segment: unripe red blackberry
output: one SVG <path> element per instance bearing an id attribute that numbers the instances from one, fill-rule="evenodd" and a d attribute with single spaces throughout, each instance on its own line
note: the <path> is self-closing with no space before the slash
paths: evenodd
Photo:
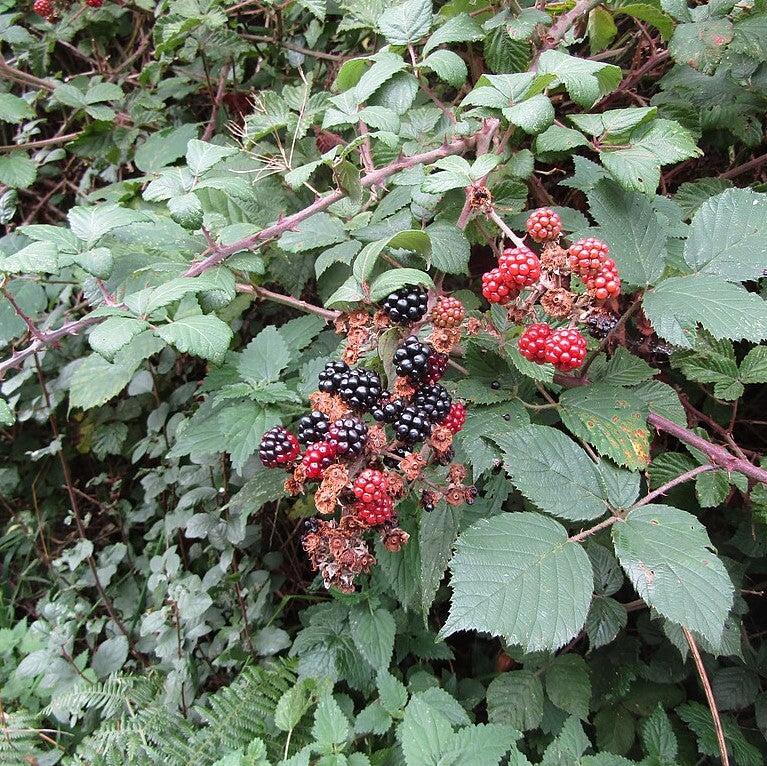
<path id="1" fill-rule="evenodd" d="M 483 274 L 482 279 L 482 292 L 484 297 L 491 303 L 496 303 L 504 305 L 517 296 L 518 290 L 507 282 L 498 268 L 495 268 Z"/>
<path id="2" fill-rule="evenodd" d="M 526 227 L 529 234 L 533 240 L 540 243 L 545 242 L 552 241 L 558 238 L 561 233 L 562 228 L 560 215 L 548 208 L 542 208 L 532 212 L 529 216 L 526 223 Z"/>
<path id="3" fill-rule="evenodd" d="M 519 289 L 535 284 L 540 276 L 540 262 L 537 255 L 530 250 L 524 248 L 506 248 L 500 257 L 498 263 L 498 269 L 507 284 L 514 285 Z"/>
<path id="4" fill-rule="evenodd" d="M 425 384 L 432 385 L 438 382 L 443 376 L 447 368 L 449 360 L 448 355 L 433 351 L 430 356 L 429 361 L 428 372 L 425 380 Z"/>
<path id="5" fill-rule="evenodd" d="M 327 434 L 330 424 L 326 415 L 319 411 L 315 410 L 299 419 L 296 425 L 297 436 L 300 443 L 307 445 L 326 439 Z"/>
<path id="6" fill-rule="evenodd" d="M 346 417 L 335 421 L 328 431 L 327 441 L 335 451 L 337 455 L 349 458 L 359 455 L 363 450 L 367 439 L 368 431 L 367 425 L 356 417 Z"/>
<path id="7" fill-rule="evenodd" d="M 54 6 L 50 0 L 35 0 L 33 7 L 34 13 L 46 19 L 51 18 L 54 14 Z"/>
<path id="8" fill-rule="evenodd" d="M 458 327 L 462 322 L 465 317 L 465 308 L 461 301 L 454 297 L 450 296 L 440 296 L 437 301 L 431 312 L 432 322 L 435 327 L 450 328 Z"/>
<path id="9" fill-rule="evenodd" d="M 405 377 L 416 383 L 425 380 L 428 375 L 430 358 L 433 352 L 432 347 L 428 344 L 420 342 L 416 336 L 410 335 L 395 351 L 393 357 L 394 367 L 398 375 Z"/>
<path id="10" fill-rule="evenodd" d="M 420 285 L 406 285 L 387 296 L 382 305 L 383 310 L 393 323 L 405 326 L 418 321 L 424 317 L 427 311 L 428 299 L 428 291 Z"/>
<path id="11" fill-rule="evenodd" d="M 321 441 L 309 446 L 303 456 L 301 462 L 304 474 L 307 479 L 316 479 L 321 477 L 323 473 L 333 462 L 336 453 L 334 447 L 325 441 Z"/>
<path id="12" fill-rule="evenodd" d="M 103 4 L 103 0 L 85 0 L 86 5 L 87 5 L 92 8 L 96 9 L 101 8 Z"/>
<path id="13" fill-rule="evenodd" d="M 393 515 L 393 500 L 388 492 L 386 475 L 381 471 L 369 468 L 362 471 L 355 479 L 352 488 L 356 501 L 354 508 L 355 515 L 364 523 L 371 526 L 375 526 L 391 519 Z"/>
<path id="14" fill-rule="evenodd" d="M 554 331 L 546 340 L 546 361 L 552 363 L 557 370 L 568 372 L 581 366 L 586 356 L 587 347 L 585 338 L 578 330 L 571 328 L 563 328 Z"/>
<path id="15" fill-rule="evenodd" d="M 298 456 L 301 448 L 296 437 L 281 426 L 276 426 L 264 433 L 259 446 L 259 458 L 264 466 L 271 468 L 292 463 Z"/>
<path id="16" fill-rule="evenodd" d="M 449 393 L 443 386 L 437 385 L 428 385 L 420 388 L 413 397 L 412 404 L 419 408 L 424 415 L 433 423 L 441 423 L 447 416 L 450 411 L 452 404 L 452 399 Z"/>
<path id="17" fill-rule="evenodd" d="M 621 281 L 616 267 L 613 260 L 608 258 L 599 273 L 595 277 L 586 279 L 585 282 L 589 294 L 598 300 L 605 300 L 609 297 L 617 297 L 621 291 Z"/>
<path id="18" fill-rule="evenodd" d="M 458 401 L 453 403 L 447 416 L 442 423 L 443 426 L 448 428 L 453 434 L 457 434 L 464 426 L 466 418 L 466 408 L 463 402 Z"/>
<path id="19" fill-rule="evenodd" d="M 545 323 L 536 323 L 527 327 L 518 340 L 518 348 L 522 356 L 530 361 L 540 364 L 546 363 L 546 342 L 552 331 L 551 327 Z"/>
<path id="20" fill-rule="evenodd" d="M 359 521 L 368 526 L 377 526 L 391 520 L 394 515 L 394 502 L 392 498 L 386 496 L 379 504 L 370 506 L 358 504 L 354 505 L 354 513 Z"/>
<path id="21" fill-rule="evenodd" d="M 568 250 L 570 269 L 584 280 L 597 276 L 604 266 L 609 257 L 609 248 L 603 241 L 593 238 L 587 238 L 578 241 L 570 246 Z"/>

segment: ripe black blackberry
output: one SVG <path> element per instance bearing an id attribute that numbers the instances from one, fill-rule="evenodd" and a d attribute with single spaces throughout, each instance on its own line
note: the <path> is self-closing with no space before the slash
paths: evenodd
<path id="1" fill-rule="evenodd" d="M 318 387 L 320 391 L 331 394 L 338 394 L 341 387 L 344 381 L 351 371 L 350 367 L 342 361 L 332 361 L 327 363 L 324 369 L 318 376 Z"/>
<path id="2" fill-rule="evenodd" d="M 392 423 L 397 419 L 407 405 L 403 399 L 398 398 L 384 397 L 372 408 L 371 413 L 373 417 L 377 422 Z"/>
<path id="3" fill-rule="evenodd" d="M 586 320 L 586 324 L 591 335 L 597 339 L 604 339 L 612 330 L 617 324 L 619 320 L 618 316 L 605 310 L 599 310 L 592 313 Z"/>
<path id="4" fill-rule="evenodd" d="M 381 306 L 383 310 L 393 323 L 405 326 L 420 320 L 425 316 L 428 306 L 428 295 L 427 290 L 420 286 L 407 285 L 388 295 Z"/>
<path id="5" fill-rule="evenodd" d="M 429 490 L 423 490 L 421 495 L 420 502 L 421 506 L 425 512 L 431 512 L 435 509 L 436 500 L 433 493 Z"/>
<path id="6" fill-rule="evenodd" d="M 334 422 L 328 431 L 328 442 L 335 448 L 338 455 L 349 457 L 354 457 L 360 454 L 364 448 L 367 439 L 368 431 L 368 426 L 357 417 L 344 417 Z"/>
<path id="7" fill-rule="evenodd" d="M 362 368 L 357 368 L 349 371 L 341 380 L 338 387 L 335 391 L 350 407 L 357 410 L 369 412 L 381 400 L 384 390 L 378 374 L 373 371 Z"/>
<path id="8" fill-rule="evenodd" d="M 430 367 L 429 363 L 433 350 L 429 344 L 421 343 L 416 336 L 410 335 L 395 351 L 393 357 L 394 366 L 398 375 L 408 378 L 416 383 L 424 380 L 428 377 Z"/>
<path id="9" fill-rule="evenodd" d="M 431 434 L 432 424 L 428 416 L 418 406 L 410 405 L 403 410 L 403 411 L 393 425 L 394 431 L 399 441 L 406 445 L 412 445 L 425 440 Z"/>
<path id="10" fill-rule="evenodd" d="M 259 446 L 259 457 L 263 465 L 270 468 L 290 464 L 299 456 L 300 446 L 296 437 L 281 426 L 276 426 L 264 433 Z"/>
<path id="11" fill-rule="evenodd" d="M 450 395 L 446 389 L 440 385 L 428 385 L 420 388 L 413 397 L 412 403 L 418 407 L 425 413 L 432 423 L 440 423 L 446 418 L 452 405 L 452 400 Z"/>
<path id="12" fill-rule="evenodd" d="M 310 413 L 301 417 L 298 421 L 296 427 L 298 440 L 305 445 L 313 444 L 326 438 L 330 424 L 325 414 L 319 411 L 315 410 Z"/>

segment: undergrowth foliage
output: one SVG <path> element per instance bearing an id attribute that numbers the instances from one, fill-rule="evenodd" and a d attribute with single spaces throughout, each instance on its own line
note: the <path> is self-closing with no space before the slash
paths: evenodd
<path id="1" fill-rule="evenodd" d="M 0 764 L 278 766 L 700 766 L 760 766 L 767 757 L 767 651 L 764 609 L 767 509 L 764 413 L 767 377 L 767 206 L 764 135 L 767 100 L 767 11 L 762 0 L 513 2 L 404 0 L 213 0 L 29 2 L 0 1 L 0 436 Z"/>

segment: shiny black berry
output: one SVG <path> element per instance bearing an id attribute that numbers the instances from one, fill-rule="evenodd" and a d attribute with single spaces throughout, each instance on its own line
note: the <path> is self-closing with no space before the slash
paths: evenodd
<path id="1" fill-rule="evenodd" d="M 429 512 L 433 511 L 435 507 L 435 500 L 434 496 L 432 492 L 428 490 L 424 490 L 421 495 L 420 502 L 421 506 L 424 511 Z"/>
<path id="2" fill-rule="evenodd" d="M 335 449 L 338 456 L 353 457 L 361 453 L 367 440 L 368 428 L 366 424 L 356 417 L 346 417 L 335 421 L 328 431 L 328 441 Z"/>
<path id="3" fill-rule="evenodd" d="M 320 391 L 331 394 L 338 394 L 341 387 L 344 381 L 351 371 L 350 367 L 342 361 L 332 361 L 327 363 L 324 369 L 318 376 L 318 387 Z"/>
<path id="4" fill-rule="evenodd" d="M 427 312 L 428 296 L 427 290 L 420 286 L 407 285 L 388 295 L 381 307 L 393 323 L 404 326 L 421 320 Z"/>
<path id="5" fill-rule="evenodd" d="M 619 320 L 619 316 L 607 311 L 596 311 L 587 318 L 586 323 L 590 334 L 597 339 L 604 339 L 614 328 L 617 324 Z"/>
<path id="6" fill-rule="evenodd" d="M 394 424 L 394 431 L 397 437 L 403 444 L 410 445 L 424 441 L 431 434 L 432 424 L 428 416 L 419 408 L 413 405 L 409 405 L 404 410 Z"/>
<path id="7" fill-rule="evenodd" d="M 392 423 L 397 419 L 407 405 L 403 399 L 397 398 L 385 397 L 372 408 L 371 413 L 373 417 L 377 422 Z"/>
<path id="8" fill-rule="evenodd" d="M 381 399 L 384 391 L 378 374 L 364 368 L 358 368 L 352 370 L 344 376 L 335 392 L 353 409 L 370 412 Z"/>
<path id="9" fill-rule="evenodd" d="M 416 336 L 411 335 L 394 351 L 393 362 L 397 374 L 417 382 L 425 380 L 428 376 L 430 367 L 429 363 L 433 350 L 429 344 L 421 343 Z"/>
<path id="10" fill-rule="evenodd" d="M 298 440 L 305 445 L 312 444 L 326 439 L 327 434 L 330 424 L 325 414 L 319 411 L 315 410 L 299 419 L 296 426 Z"/>
<path id="11" fill-rule="evenodd" d="M 501 387 L 500 381 L 495 380 L 491 382 L 491 389 L 495 390 L 499 390 Z"/>
<path id="12" fill-rule="evenodd" d="M 431 385 L 421 387 L 416 393 L 413 398 L 412 403 L 421 409 L 431 421 L 433 423 L 440 423 L 445 419 L 450 411 L 452 400 L 450 395 L 446 389 L 440 385 Z"/>
<path id="13" fill-rule="evenodd" d="M 276 426 L 264 433 L 259 446 L 259 457 L 263 465 L 270 468 L 290 464 L 299 456 L 300 446 L 296 437 L 281 426 Z"/>

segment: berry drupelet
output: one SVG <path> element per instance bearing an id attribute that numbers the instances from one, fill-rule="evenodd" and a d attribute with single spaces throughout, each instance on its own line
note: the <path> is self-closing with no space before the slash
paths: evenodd
<path id="1" fill-rule="evenodd" d="M 545 323 L 536 323 L 527 327 L 518 340 L 518 348 L 522 356 L 530 361 L 540 364 L 546 363 L 546 342 L 552 332 L 551 327 Z"/>
<path id="2" fill-rule="evenodd" d="M 436 352 L 432 352 L 429 359 L 429 363 L 428 372 L 425 379 L 425 383 L 432 385 L 441 380 L 448 366 L 449 358 L 447 354 Z"/>
<path id="3" fill-rule="evenodd" d="M 337 455 L 349 458 L 359 455 L 363 450 L 367 439 L 368 431 L 367 425 L 356 417 L 346 417 L 335 421 L 328 431 L 327 441 L 335 451 Z"/>
<path id="4" fill-rule="evenodd" d="M 531 213 L 527 219 L 526 226 L 528 233 L 533 240 L 539 243 L 552 241 L 558 238 L 562 231 L 561 218 L 557 213 L 548 208 L 541 208 Z"/>
<path id="5" fill-rule="evenodd" d="M 296 427 L 297 435 L 299 442 L 304 445 L 309 445 L 325 439 L 330 425 L 326 415 L 319 411 L 315 410 L 310 413 L 301 417 L 298 421 Z"/>
<path id="6" fill-rule="evenodd" d="M 394 367 L 398 375 L 405 377 L 416 383 L 425 380 L 429 373 L 429 363 L 433 350 L 430 345 L 420 342 L 416 336 L 410 335 L 395 351 L 393 357 Z"/>
<path id="7" fill-rule="evenodd" d="M 419 321 L 425 316 L 428 306 L 428 291 L 421 286 L 407 285 L 388 295 L 382 305 L 382 309 L 393 323 L 404 326 Z"/>
<path id="8" fill-rule="evenodd" d="M 491 303 L 497 303 L 503 305 L 516 297 L 518 293 L 517 289 L 509 284 L 505 279 L 499 268 L 495 268 L 483 274 L 482 279 L 482 292 L 484 297 Z"/>
<path id="9" fill-rule="evenodd" d="M 96 9 L 101 8 L 103 4 L 103 0 L 85 0 L 86 5 L 94 9 Z"/>
<path id="10" fill-rule="evenodd" d="M 385 397 L 374 406 L 371 411 L 372 416 L 377 422 L 392 423 L 398 418 L 407 405 L 406 401 L 399 398 Z"/>
<path id="11" fill-rule="evenodd" d="M 432 424 L 427 414 L 422 411 L 419 407 L 412 405 L 408 405 L 394 423 L 394 431 L 399 441 L 406 445 L 412 445 L 416 443 L 424 441 L 431 434 Z"/>
<path id="12" fill-rule="evenodd" d="M 498 263 L 498 270 L 506 284 L 515 286 L 519 289 L 530 286 L 536 283 L 540 277 L 541 270 L 538 256 L 530 250 L 524 248 L 506 248 L 500 257 Z"/>
<path id="13" fill-rule="evenodd" d="M 276 426 L 264 433 L 259 446 L 259 457 L 263 465 L 270 468 L 290 464 L 299 456 L 300 446 L 296 437 L 281 426 Z"/>
<path id="14" fill-rule="evenodd" d="M 380 400 L 383 394 L 383 388 L 378 374 L 373 371 L 362 368 L 352 370 L 342 378 L 338 390 L 333 392 L 338 394 L 344 402 L 354 409 L 362 411 L 370 411 Z"/>
<path id="15" fill-rule="evenodd" d="M 546 361 L 552 363 L 556 369 L 566 372 L 573 370 L 581 366 L 586 356 L 587 347 L 585 338 L 578 330 L 571 328 L 564 328 L 553 331 L 546 340 L 545 353 Z"/>
<path id="16" fill-rule="evenodd" d="M 325 470 L 332 464 L 336 454 L 335 448 L 329 443 L 325 441 L 321 441 L 309 446 L 303 456 L 301 461 L 301 465 L 306 479 L 316 479 L 320 478 Z"/>
<path id="17" fill-rule="evenodd" d="M 435 327 L 448 328 L 452 328 L 460 326 L 465 317 L 466 311 L 464 305 L 456 298 L 449 296 L 441 296 L 437 301 L 431 312 L 432 323 Z"/>
<path id="18" fill-rule="evenodd" d="M 378 469 L 364 469 L 356 478 L 352 488 L 356 501 L 354 508 L 355 514 L 359 520 L 371 527 L 385 522 L 391 519 L 393 515 L 393 501 L 388 492 L 386 475 Z"/>
<path id="19" fill-rule="evenodd" d="M 419 389 L 413 397 L 412 404 L 418 408 L 433 423 L 440 423 L 446 418 L 450 411 L 452 403 L 452 399 L 449 393 L 443 386 L 437 385 L 428 385 Z"/>
<path id="20" fill-rule="evenodd" d="M 617 324 L 619 320 L 618 316 L 600 308 L 589 315 L 585 322 L 591 335 L 597 339 L 604 339 L 613 329 Z"/>
<path id="21" fill-rule="evenodd" d="M 578 241 L 571 245 L 568 250 L 570 269 L 584 280 L 595 277 L 600 273 L 609 257 L 609 248 L 603 241 L 593 238 L 587 238 Z"/>
<path id="22" fill-rule="evenodd" d="M 48 19 L 54 16 L 54 6 L 50 0 L 35 0 L 33 7 L 34 13 L 46 19 Z"/>

